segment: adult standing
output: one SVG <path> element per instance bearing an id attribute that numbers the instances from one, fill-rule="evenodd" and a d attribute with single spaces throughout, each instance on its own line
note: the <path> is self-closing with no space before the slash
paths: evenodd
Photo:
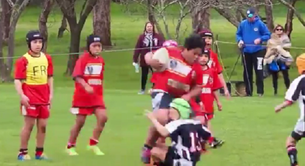
<path id="1" fill-rule="evenodd" d="M 137 94 L 144 94 L 145 92 L 146 86 L 149 70 L 151 70 L 150 66 L 146 64 L 145 60 L 145 56 L 147 53 L 157 49 L 161 47 L 164 41 L 163 37 L 157 33 L 155 32 L 155 28 L 153 23 L 149 22 L 148 21 L 145 25 L 143 33 L 139 36 L 136 44 L 134 53 L 133 58 L 133 67 L 134 65 L 137 71 L 140 65 L 141 69 L 141 88 L 139 93 Z"/>
<path id="2" fill-rule="evenodd" d="M 285 61 L 280 58 L 279 58 L 273 62 L 273 65 L 277 65 L 276 66 L 275 70 L 271 70 L 272 68 L 270 67 L 272 78 L 273 85 L 274 91 L 274 95 L 277 95 L 278 85 L 278 74 L 280 70 L 282 73 L 286 89 L 288 89 L 290 85 L 289 72 L 288 74 L 289 66 L 289 62 L 288 64 L 284 62 Z M 287 50 L 291 47 L 291 42 L 288 36 L 285 32 L 285 30 L 283 26 L 278 24 L 274 29 L 273 32 L 274 33 L 279 36 L 279 38 L 281 42 L 281 47 Z M 281 58 L 281 55 L 277 55 L 280 56 Z"/>
<path id="3" fill-rule="evenodd" d="M 262 42 L 267 42 L 270 38 L 270 33 L 267 27 L 261 20 L 257 15 L 255 9 L 251 8 L 247 10 L 247 19 L 241 22 L 236 33 L 236 39 L 238 43 L 238 47 L 242 49 L 244 62 L 244 70 L 243 75 L 246 86 L 246 90 L 247 96 L 252 96 L 253 92 L 253 67 L 256 74 L 256 78 L 257 94 L 261 97 L 264 93 L 263 60 L 264 56 L 266 52 L 266 48 L 260 44 L 264 43 Z"/>

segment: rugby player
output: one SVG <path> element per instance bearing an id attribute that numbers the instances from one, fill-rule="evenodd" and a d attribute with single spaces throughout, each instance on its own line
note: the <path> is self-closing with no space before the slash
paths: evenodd
<path id="1" fill-rule="evenodd" d="M 285 101 L 281 104 L 275 107 L 275 112 L 277 113 L 281 111 L 282 109 L 292 105 L 293 103 L 297 101 L 299 102 L 300 116 L 290 136 L 287 137 L 286 142 L 286 147 L 288 156 L 290 160 L 290 166 L 298 166 L 298 161 L 297 154 L 298 152 L 296 146 L 298 142 L 299 141 L 303 138 L 305 137 L 305 84 L 305 54 L 301 54 L 296 60 L 296 65 L 298 69 L 299 74 L 300 74 L 290 85 L 290 86 L 287 91 L 285 97 Z"/>
<path id="2" fill-rule="evenodd" d="M 76 65 L 73 72 L 73 78 L 75 82 L 75 88 L 73 98 L 72 107 L 70 110 L 72 114 L 76 115 L 76 119 L 75 123 L 70 132 L 70 137 L 67 145 L 66 150 L 69 155 L 78 155 L 75 148 L 77 138 L 81 130 L 85 123 L 87 116 L 94 114 L 97 120 L 92 136 L 89 141 L 88 149 L 93 151 L 97 155 L 104 155 L 104 154 L 97 145 L 99 141 L 100 136 L 104 128 L 108 118 L 104 101 L 103 87 L 104 73 L 104 68 L 105 64 L 103 58 L 99 56 L 102 50 L 102 45 L 100 37 L 95 35 L 89 35 L 87 38 L 87 51 L 77 60 Z"/>
<path id="3" fill-rule="evenodd" d="M 182 98 L 188 101 L 192 98 L 199 95 L 201 91 L 202 81 L 202 76 L 201 72 L 200 65 L 195 65 L 196 60 L 199 54 L 200 55 L 202 50 L 201 48 L 204 44 L 204 42 L 199 35 L 194 34 L 186 38 L 184 44 L 184 49 L 176 48 L 160 48 L 165 50 L 168 54 L 170 60 L 169 64 L 165 70 L 161 72 L 160 68 L 161 70 L 165 66 L 156 59 L 146 58 L 149 65 L 157 71 L 154 72 L 160 72 L 160 75 L 158 75 L 158 80 L 155 84 L 152 92 L 153 104 L 153 110 L 156 117 L 161 124 L 164 125 L 169 122 L 168 113 L 169 105 L 174 98 Z M 156 141 L 160 136 L 153 125 L 149 130 L 148 136 L 143 148 L 141 158 L 143 163 L 148 164 L 150 163 L 150 151 L 155 145 Z"/>
<path id="4" fill-rule="evenodd" d="M 204 50 L 202 55 L 198 59 L 199 64 L 202 66 L 203 82 L 202 91 L 199 97 L 200 99 L 199 103 L 204 108 L 199 108 L 195 109 L 193 108 L 197 118 L 199 118 L 202 122 L 202 120 L 205 115 L 205 120 L 207 127 L 210 131 L 212 131 L 211 124 L 211 120 L 213 119 L 214 115 L 214 100 L 216 101 L 218 109 L 220 112 L 222 109 L 222 105 L 220 101 L 218 96 L 217 91 L 219 87 L 217 87 L 215 80 L 218 76 L 216 72 L 214 72 L 214 69 L 209 66 L 210 55 L 210 51 L 206 50 Z M 225 142 L 217 139 L 213 136 L 213 132 L 212 134 L 208 141 L 208 142 L 212 148 L 216 148 L 220 146 Z M 199 111 L 202 110 L 204 111 Z"/>
<path id="5" fill-rule="evenodd" d="M 174 166 L 178 165 L 187 166 L 195 166 L 200 159 L 201 151 L 201 141 L 206 140 L 211 136 L 210 132 L 203 126 L 199 120 L 189 119 L 192 112 L 189 103 L 183 99 L 178 98 L 174 99 L 170 105 L 169 114 L 170 122 L 164 126 L 157 119 L 154 113 L 150 112 L 146 114 L 148 118 L 156 128 L 160 135 L 164 137 L 170 137 L 172 142 L 171 146 L 156 146 L 151 150 L 151 154 L 154 161 L 160 166 Z"/>
<path id="6" fill-rule="evenodd" d="M 44 145 L 46 133 L 46 129 L 47 123 L 50 113 L 49 109 L 51 101 L 53 97 L 53 66 L 51 57 L 47 54 L 43 53 L 42 51 L 44 44 L 44 39 L 39 31 L 29 31 L 26 36 L 27 45 L 29 49 L 27 53 L 26 53 L 16 61 L 15 68 L 15 88 L 20 98 L 21 108 L 21 112 L 24 118 L 24 124 L 21 130 L 20 139 L 20 148 L 18 156 L 18 160 L 29 160 L 30 158 L 28 151 L 28 142 L 30 138 L 31 133 L 35 124 L 37 128 L 36 145 L 36 149 L 35 158 L 39 160 L 47 159 L 47 158 L 44 152 Z"/>
<path id="7" fill-rule="evenodd" d="M 206 29 L 203 30 L 198 32 L 198 33 L 205 41 L 206 44 L 204 48 L 210 51 L 210 60 L 208 64 L 210 68 L 213 68 L 218 75 L 218 78 L 214 78 L 216 79 L 214 80 L 217 87 L 222 88 L 223 86 L 225 95 L 228 99 L 230 96 L 230 94 L 227 87 L 226 82 L 222 73 L 223 69 L 219 61 L 218 56 L 212 49 L 213 39 L 213 34 L 210 30 Z"/>

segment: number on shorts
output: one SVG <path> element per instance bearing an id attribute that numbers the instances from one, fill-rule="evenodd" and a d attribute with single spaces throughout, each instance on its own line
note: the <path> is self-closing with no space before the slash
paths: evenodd
<path id="1" fill-rule="evenodd" d="M 190 135 L 191 141 L 191 145 L 190 152 L 194 152 L 201 151 L 202 149 L 201 144 L 199 140 L 199 137 L 197 132 L 191 132 Z"/>

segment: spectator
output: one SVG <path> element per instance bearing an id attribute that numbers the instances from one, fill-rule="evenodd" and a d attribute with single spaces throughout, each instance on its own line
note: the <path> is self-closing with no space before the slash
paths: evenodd
<path id="1" fill-rule="evenodd" d="M 286 64 L 283 60 L 279 59 L 275 60 L 274 61 L 270 66 L 269 69 L 271 73 L 272 77 L 273 86 L 274 90 L 274 95 L 277 95 L 278 85 L 278 75 L 279 71 L 281 71 L 283 76 L 286 89 L 288 89 L 290 85 L 289 73 L 288 72 L 289 68 L 289 64 Z M 283 26 L 281 25 L 276 25 L 275 29 L 274 27 L 273 33 L 277 34 L 279 37 L 281 41 L 281 46 L 286 50 L 288 50 L 291 46 L 291 42 L 288 36 L 285 32 L 285 30 Z M 275 67 L 272 67 L 273 66 Z"/>
<path id="2" fill-rule="evenodd" d="M 236 33 L 236 39 L 238 43 L 239 48 L 241 48 L 244 55 L 244 75 L 243 73 L 244 81 L 246 86 L 246 90 L 247 96 L 253 96 L 253 66 L 256 74 L 256 78 L 257 94 L 261 97 L 264 93 L 264 85 L 263 78 L 264 80 L 263 71 L 263 60 L 266 50 L 266 48 L 262 46 L 262 42 L 267 42 L 270 37 L 270 33 L 267 27 L 260 19 L 257 15 L 255 9 L 251 8 L 247 11 L 247 19 L 241 22 Z"/>
<path id="3" fill-rule="evenodd" d="M 145 59 L 145 54 L 154 50 L 161 47 L 164 41 L 163 37 L 159 35 L 159 34 L 155 32 L 155 28 L 152 22 L 147 22 L 145 25 L 143 33 L 139 36 L 136 44 L 134 53 L 133 58 L 133 64 L 136 68 L 136 71 L 139 66 L 138 62 L 140 62 L 141 72 L 141 89 L 139 93 L 137 94 L 144 94 L 145 92 L 146 86 L 149 70 L 151 70 L 151 68 L 146 64 Z M 140 56 L 140 61 L 139 59 Z"/>

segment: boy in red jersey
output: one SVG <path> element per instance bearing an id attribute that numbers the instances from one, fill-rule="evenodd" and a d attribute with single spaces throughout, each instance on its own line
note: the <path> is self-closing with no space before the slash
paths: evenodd
<path id="1" fill-rule="evenodd" d="M 228 99 L 230 96 L 230 94 L 227 87 L 226 82 L 222 73 L 223 69 L 219 61 L 218 56 L 211 48 L 213 43 L 213 33 L 209 30 L 206 29 L 199 32 L 200 36 L 205 40 L 206 46 L 205 44 L 205 49 L 209 50 L 210 52 L 210 60 L 208 64 L 210 68 L 213 68 L 218 75 L 218 80 L 216 77 L 215 80 L 216 83 L 215 83 L 217 87 L 222 88 L 223 86 L 225 95 Z"/>
<path id="2" fill-rule="evenodd" d="M 204 111 L 202 112 L 198 110 L 197 109 L 195 113 L 197 117 L 204 116 L 206 117 L 208 130 L 209 129 L 211 132 L 211 124 L 210 120 L 213 119 L 214 115 L 214 100 L 216 100 L 219 112 L 220 111 L 222 110 L 222 106 L 218 97 L 217 92 L 218 88 L 216 82 L 213 80 L 218 77 L 217 73 L 213 71 L 213 68 L 210 68 L 208 65 L 210 58 L 210 53 L 208 50 L 204 50 L 204 53 L 198 58 L 198 62 L 200 63 L 203 73 L 202 72 L 203 84 L 202 91 L 200 97 L 200 103 L 204 109 L 203 108 Z M 225 142 L 221 140 L 218 140 L 212 135 L 209 140 L 209 143 L 211 147 L 215 148 L 220 146 Z"/>
<path id="3" fill-rule="evenodd" d="M 66 148 L 69 155 L 78 155 L 75 149 L 76 141 L 79 134 L 82 128 L 85 123 L 86 117 L 93 114 L 96 116 L 97 122 L 96 126 L 93 131 L 93 134 L 89 141 L 88 149 L 93 151 L 97 155 L 104 155 L 97 145 L 101 134 L 107 121 L 106 107 L 105 106 L 103 96 L 103 78 L 104 68 L 105 64 L 103 58 L 99 55 L 102 50 L 101 38 L 95 35 L 91 35 L 87 37 L 87 48 L 88 52 L 85 52 L 78 60 L 74 69 L 73 76 L 75 83 L 75 88 L 72 105 L 71 112 L 72 114 L 76 115 L 76 120 L 75 124 L 72 128 L 68 144 Z"/>
<path id="4" fill-rule="evenodd" d="M 160 75 L 158 75 L 158 80 L 155 84 L 151 95 L 153 99 L 153 110 L 155 115 L 160 123 L 164 125 L 169 122 L 168 112 L 171 101 L 175 98 L 182 98 L 188 101 L 192 98 L 199 95 L 201 91 L 202 77 L 201 72 L 200 65 L 195 65 L 196 60 L 199 54 L 200 55 L 202 50 L 201 48 L 204 44 L 204 42 L 199 35 L 192 35 L 185 39 L 184 49 L 176 48 L 163 48 L 159 49 L 160 52 L 156 51 L 155 54 L 162 52 L 167 52 L 170 59 L 169 64 L 166 64 L 166 70 L 162 71 L 159 70 L 165 67 L 156 59 L 146 58 L 148 64 L 158 72 L 160 72 Z M 155 144 L 159 136 L 159 135 L 154 126 L 151 126 L 149 130 L 148 137 L 142 149 L 142 154 L 141 158 L 143 163 L 148 164 L 150 163 L 150 151 Z"/>
<path id="5" fill-rule="evenodd" d="M 20 149 L 18 156 L 18 160 L 28 160 L 31 158 L 28 154 L 28 142 L 30 138 L 31 133 L 35 123 L 37 127 L 36 146 L 36 151 L 35 158 L 39 160 L 47 159 L 46 155 L 44 155 L 44 146 L 46 131 L 47 121 L 49 117 L 50 112 L 49 111 L 50 104 L 53 96 L 53 67 L 52 60 L 50 56 L 41 52 L 44 44 L 44 40 L 42 36 L 39 31 L 29 31 L 26 36 L 26 40 L 28 45 L 29 51 L 17 60 L 15 66 L 15 80 L 14 82 L 16 91 L 20 97 L 21 107 L 21 112 L 24 117 L 24 125 L 21 131 L 20 137 L 21 141 Z"/>

